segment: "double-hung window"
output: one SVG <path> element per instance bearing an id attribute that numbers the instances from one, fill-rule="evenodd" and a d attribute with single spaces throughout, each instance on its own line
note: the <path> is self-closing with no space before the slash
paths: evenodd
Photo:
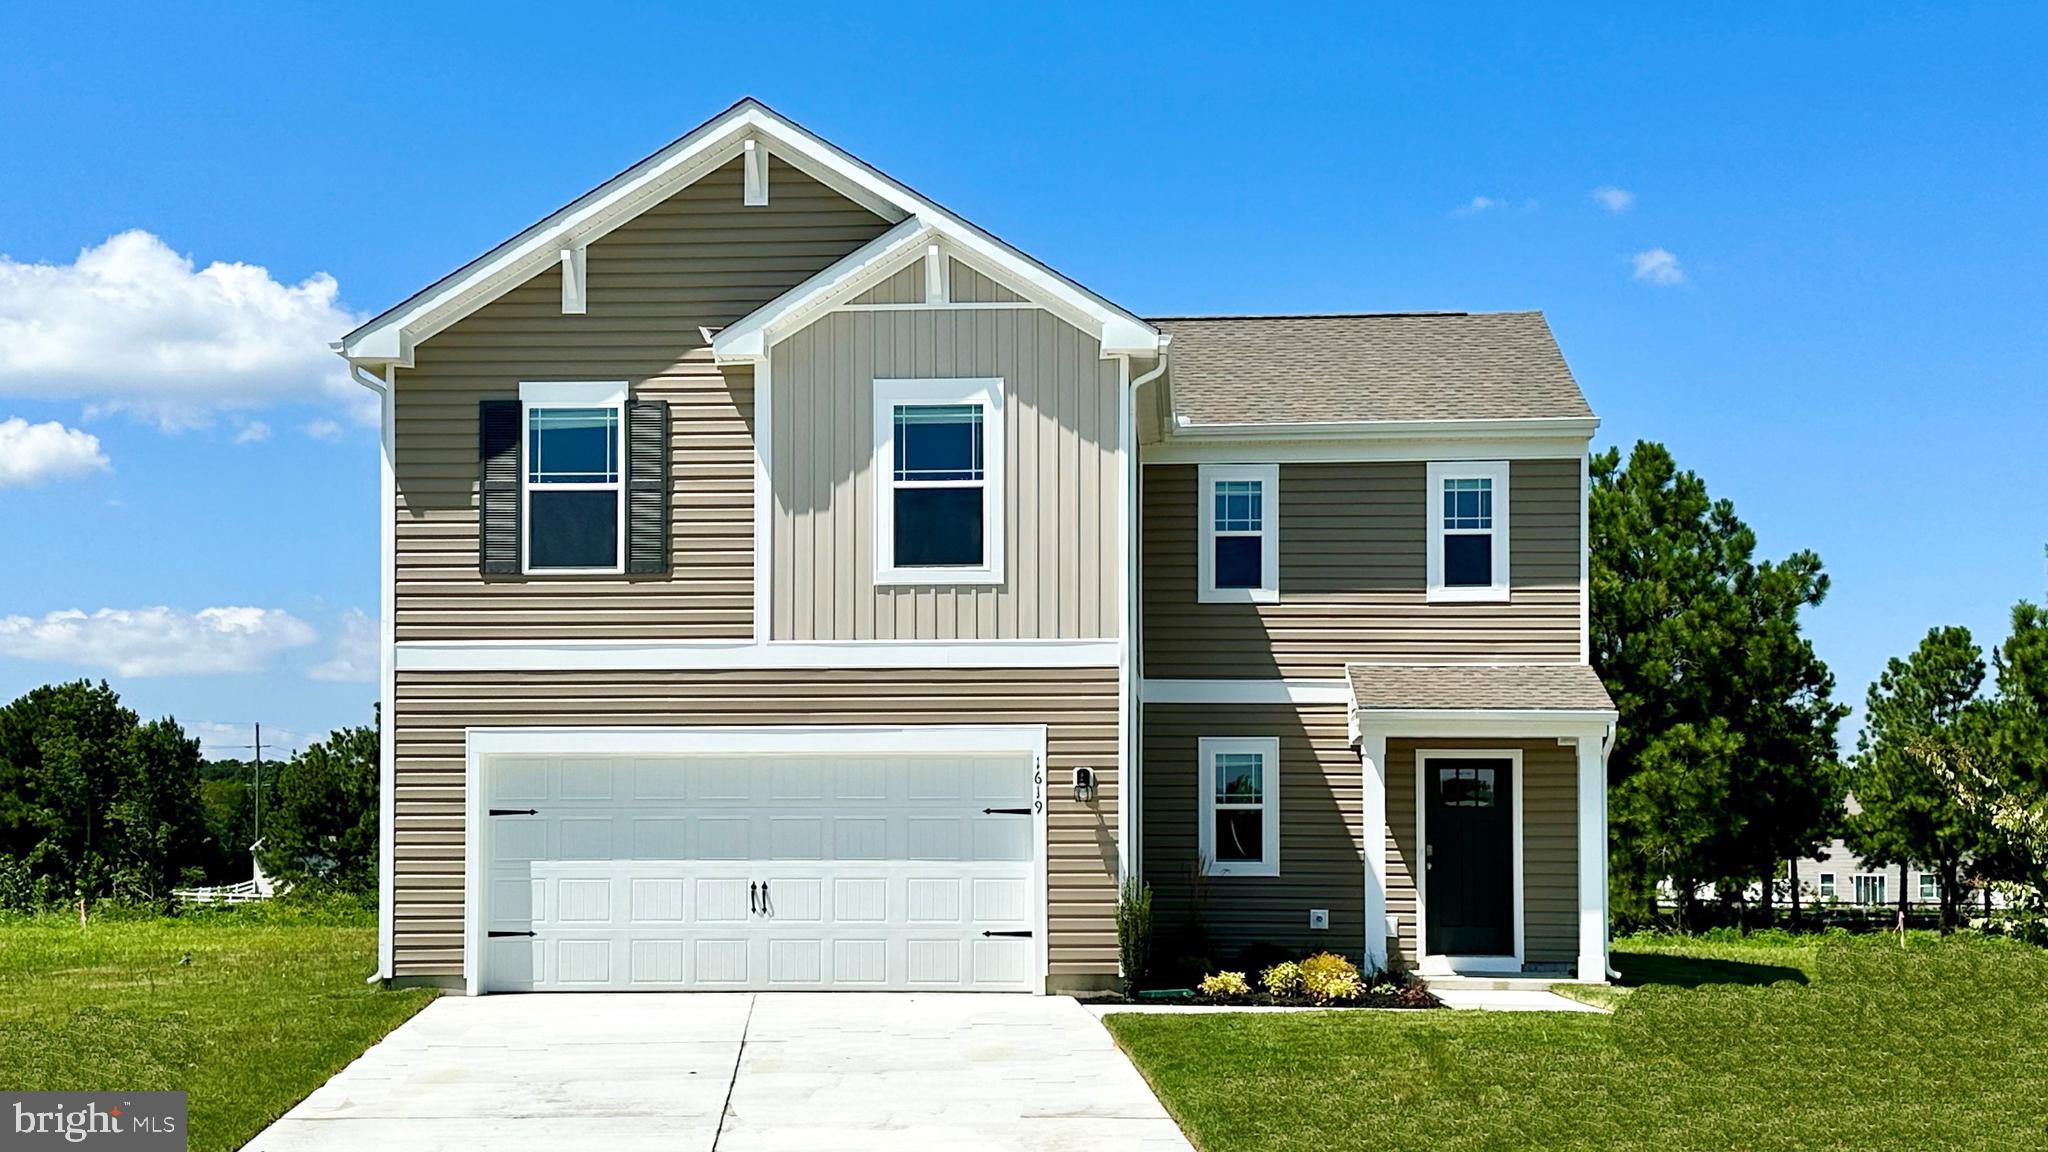
<path id="1" fill-rule="evenodd" d="M 1203 465 L 1197 468 L 1200 534 L 1198 562 L 1198 601 L 1205 603 L 1276 602 L 1279 597 L 1279 481 L 1277 465 Z"/>
<path id="2" fill-rule="evenodd" d="M 1506 601 L 1509 597 L 1509 470 L 1507 462 L 1432 462 L 1426 468 L 1426 497 L 1428 506 L 1427 599 L 1432 602 Z"/>
<path id="3" fill-rule="evenodd" d="M 1279 872 L 1279 754 L 1277 738 L 1239 737 L 1206 737 L 1198 739 L 1200 815 L 1199 853 L 1206 876 L 1277 876 Z"/>
<path id="4" fill-rule="evenodd" d="M 874 432 L 876 448 L 875 579 L 877 584 L 1001 584 L 1003 579 L 1003 396 L 1001 379 L 958 379 L 954 380 L 876 380 L 874 387 Z"/>
<path id="5" fill-rule="evenodd" d="M 525 532 L 524 569 L 529 573 L 616 573 L 624 571 L 625 506 L 623 476 L 623 442 L 626 387 L 623 383 L 530 382 L 521 384 L 524 434 L 522 469 Z"/>
<path id="6" fill-rule="evenodd" d="M 1936 874 L 1924 872 L 1918 875 L 1918 901 L 1931 903 L 1940 901 L 1939 879 Z"/>
<path id="7" fill-rule="evenodd" d="M 1832 901 L 1837 897 L 1836 874 L 1831 872 L 1821 872 L 1818 879 L 1820 897 Z"/>

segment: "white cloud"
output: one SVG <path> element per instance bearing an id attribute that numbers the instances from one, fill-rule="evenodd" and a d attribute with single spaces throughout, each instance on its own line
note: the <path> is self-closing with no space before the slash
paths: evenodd
<path id="1" fill-rule="evenodd" d="M 350 609 L 343 615 L 331 658 L 310 667 L 306 672 L 310 679 L 325 681 L 368 682 L 376 679 L 380 669 L 378 631 L 372 619 L 359 609 Z"/>
<path id="2" fill-rule="evenodd" d="M 1635 280 L 1658 285 L 1670 286 L 1684 283 L 1687 277 L 1677 257 L 1667 250 L 1660 247 L 1641 252 L 1632 257 Z"/>
<path id="3" fill-rule="evenodd" d="M 320 440 L 331 440 L 339 438 L 342 434 L 343 430 L 340 424 L 332 420 L 323 418 L 314 420 L 305 425 L 304 431 L 307 436 Z"/>
<path id="4" fill-rule="evenodd" d="M 1611 214 L 1621 214 L 1633 208 L 1635 198 L 1632 192 L 1610 185 L 1604 185 L 1593 190 L 1589 197 Z"/>
<path id="5" fill-rule="evenodd" d="M 343 404 L 359 419 L 374 419 L 376 410 L 366 391 L 351 383 L 327 344 L 354 326 L 359 319 L 337 303 L 338 284 L 322 272 L 293 285 L 280 282 L 259 265 L 219 262 L 200 268 L 149 232 L 131 229 L 85 250 L 70 264 L 23 263 L 0 255 L 0 395 L 82 401 L 92 410 L 133 411 L 170 429 L 205 424 L 215 412 L 290 402 Z"/>
<path id="6" fill-rule="evenodd" d="M 75 478 L 111 469 L 110 462 L 102 451 L 97 437 L 54 421 L 31 425 L 24 418 L 14 417 L 0 422 L 0 488 L 31 485 L 47 480 Z"/>
<path id="7" fill-rule="evenodd" d="M 234 437 L 234 444 L 245 444 L 261 442 L 268 439 L 271 434 L 271 428 L 267 423 L 260 421 L 250 421 L 241 425 L 240 429 Z"/>
<path id="8" fill-rule="evenodd" d="M 264 669 L 280 652 L 312 644 L 318 635 L 312 627 L 284 610 L 249 607 L 215 607 L 188 614 L 163 607 L 135 609 L 102 609 L 89 615 L 80 610 L 55 611 L 39 619 L 22 616 L 0 617 L 0 654 L 22 659 L 105 668 L 125 677 L 246 673 Z"/>
<path id="9" fill-rule="evenodd" d="M 1452 216 L 1473 216 L 1505 207 L 1505 200 L 1487 196 L 1474 196 L 1470 201 L 1452 211 Z"/>

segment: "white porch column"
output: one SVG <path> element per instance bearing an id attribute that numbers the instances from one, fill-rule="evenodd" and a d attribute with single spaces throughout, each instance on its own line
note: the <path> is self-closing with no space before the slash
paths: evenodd
<path id="1" fill-rule="evenodd" d="M 1387 966 L 1387 892 L 1386 869 L 1387 817 L 1386 806 L 1386 736 L 1367 732 L 1360 741 L 1362 776 L 1362 832 L 1364 840 L 1364 920 L 1365 954 L 1369 965 L 1382 970 Z"/>
<path id="2" fill-rule="evenodd" d="M 1608 914 L 1606 761 L 1604 732 L 1598 731 L 1577 738 L 1579 942 L 1577 979 L 1582 982 L 1605 982 L 1607 967 Z"/>

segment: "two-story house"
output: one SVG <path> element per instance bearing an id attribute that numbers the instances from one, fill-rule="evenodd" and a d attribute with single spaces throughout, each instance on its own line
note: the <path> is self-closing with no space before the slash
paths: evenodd
<path id="1" fill-rule="evenodd" d="M 717 988 L 1083 990 L 1115 981 L 1118 880 L 1140 874 L 1158 890 L 1162 925 L 1196 916 L 1217 946 L 1323 947 L 1431 971 L 1606 970 L 1604 752 L 1616 714 L 1587 661 L 1585 459 L 1595 421 L 1539 314 L 1145 319 L 1111 303 L 754 101 L 745 100 L 345 337 L 338 349 L 383 408 L 382 976 L 470 990 Z"/>

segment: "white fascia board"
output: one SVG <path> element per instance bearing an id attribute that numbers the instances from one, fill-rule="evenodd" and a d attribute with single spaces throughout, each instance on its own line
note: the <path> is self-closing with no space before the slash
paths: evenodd
<path id="1" fill-rule="evenodd" d="M 1187 441 L 1215 440 L 1280 442 L 1305 440 L 1386 439 L 1472 439 L 1495 440 L 1538 437 L 1590 439 L 1599 427 L 1598 417 L 1545 417 L 1512 419 L 1461 419 L 1394 421 L 1322 421 L 1316 422 L 1180 425 L 1169 419 L 1167 431 L 1172 440 Z"/>
<path id="2" fill-rule="evenodd" d="M 1180 439 L 1140 446 L 1142 465 L 1209 464 L 1255 464 L 1329 462 L 1572 459 L 1586 455 L 1590 441 L 1585 435 L 1510 435 L 1491 437 L 1406 436 L 1361 432 L 1352 436 L 1309 439 L 1214 438 L 1191 441 Z"/>
<path id="3" fill-rule="evenodd" d="M 1614 710 L 1504 709 L 1364 709 L 1352 707 L 1353 732 L 1368 731 L 1381 736 L 1408 738 L 1454 738 L 1462 736 L 1508 738 L 1602 737 L 1619 719 Z"/>
<path id="4" fill-rule="evenodd" d="M 809 318 L 846 299 L 851 299 L 915 252 L 920 254 L 932 231 L 917 216 L 910 216 L 859 248 L 716 334 L 711 342 L 714 358 L 721 362 L 749 362 L 764 359 L 778 335 L 797 330 Z"/>
<path id="5" fill-rule="evenodd" d="M 439 671 L 773 670 L 969 668 L 1117 668 L 1120 644 L 1112 639 L 1091 640 L 1018 640 L 975 642 L 918 641 L 760 642 L 749 640 L 688 642 L 574 641 L 406 641 L 396 645 L 396 668 L 406 672 Z"/>

